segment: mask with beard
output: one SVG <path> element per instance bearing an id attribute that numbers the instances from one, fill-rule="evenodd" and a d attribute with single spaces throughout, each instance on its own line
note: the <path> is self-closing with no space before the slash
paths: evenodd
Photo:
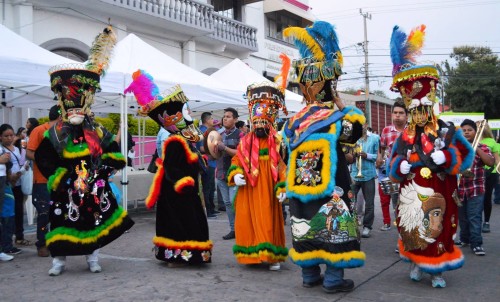
<path id="1" fill-rule="evenodd" d="M 67 114 L 69 123 L 73 125 L 79 125 L 84 121 L 85 115 L 83 112 L 84 111 L 80 108 L 73 108 L 67 110 Z"/>
<path id="2" fill-rule="evenodd" d="M 260 127 L 255 129 L 255 133 L 258 138 L 264 138 L 268 136 L 269 132 L 266 127 L 265 128 Z"/>

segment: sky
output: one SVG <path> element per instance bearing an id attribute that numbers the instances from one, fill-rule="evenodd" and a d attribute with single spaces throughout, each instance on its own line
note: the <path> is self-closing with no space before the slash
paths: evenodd
<path id="1" fill-rule="evenodd" d="M 466 45 L 490 47 L 495 54 L 500 55 L 500 0 L 416 0 L 409 2 L 398 0 L 309 0 L 310 12 L 319 20 L 330 22 L 335 26 L 344 58 L 343 75 L 338 85 L 339 90 L 365 88 L 364 71 L 365 58 L 362 46 L 356 45 L 364 41 L 364 19 L 360 12 L 371 14 L 371 19 L 367 19 L 368 58 L 370 79 L 370 91 L 383 90 L 389 98 L 394 98 L 400 95 L 389 90 L 392 79 L 392 65 L 389 54 L 389 43 L 393 27 L 398 24 L 407 34 L 413 28 L 421 24 L 426 24 L 426 37 L 421 56 L 417 58 L 417 63 L 440 63 L 448 59 L 454 47 Z"/>

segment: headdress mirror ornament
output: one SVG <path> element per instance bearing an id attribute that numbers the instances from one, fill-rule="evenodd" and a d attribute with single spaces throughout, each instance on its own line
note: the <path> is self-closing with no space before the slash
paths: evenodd
<path id="1" fill-rule="evenodd" d="M 430 132 L 434 134 L 437 129 L 437 119 L 434 114 L 433 109 L 434 104 L 438 101 L 436 95 L 436 86 L 439 81 L 439 76 L 437 68 L 433 65 L 420 65 L 416 63 L 416 57 L 421 54 L 421 50 L 424 42 L 426 25 L 421 25 L 414 28 L 408 36 L 397 26 L 394 27 L 390 43 L 391 58 L 393 65 L 393 81 L 391 86 L 391 90 L 400 93 L 409 112 L 409 118 L 408 135 L 413 138 L 416 126 L 425 127 L 427 133 Z"/>
<path id="2" fill-rule="evenodd" d="M 108 67 L 112 52 L 116 42 L 116 36 L 111 26 L 108 26 L 96 37 L 90 50 L 90 54 L 87 63 L 77 64 L 79 63 L 56 65 L 49 70 L 49 74 L 51 79 L 51 89 L 55 94 L 62 113 L 63 120 L 68 121 L 67 109 L 80 108 L 79 112 L 83 115 L 90 115 L 90 108 L 94 101 L 94 97 L 96 92 L 100 91 L 100 77 L 103 76 Z"/>
<path id="3" fill-rule="evenodd" d="M 295 27 L 286 28 L 283 32 L 285 37 L 292 36 L 302 58 L 293 62 L 292 66 L 296 74 L 296 78 L 303 93 L 306 103 L 309 104 L 317 102 L 326 103 L 332 102 L 336 96 L 336 82 L 342 73 L 343 57 L 339 47 L 337 35 L 334 28 L 330 23 L 322 21 L 317 21 L 307 28 Z"/>

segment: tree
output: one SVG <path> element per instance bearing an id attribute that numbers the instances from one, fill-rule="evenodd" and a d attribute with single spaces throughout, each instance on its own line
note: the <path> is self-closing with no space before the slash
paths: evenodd
<path id="1" fill-rule="evenodd" d="M 461 46 L 454 48 L 450 58 L 456 62 L 454 66 L 447 60 L 441 64 L 441 69 L 443 73 L 442 80 L 446 94 L 445 99 L 445 104 L 450 105 L 453 111 L 458 112 L 484 112 L 490 114 L 492 113 L 500 116 L 500 61 L 497 55 L 493 54 L 490 47 Z"/>

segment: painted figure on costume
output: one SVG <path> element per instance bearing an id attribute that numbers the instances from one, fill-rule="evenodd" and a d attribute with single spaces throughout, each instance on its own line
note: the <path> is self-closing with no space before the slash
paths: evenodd
<path id="1" fill-rule="evenodd" d="M 124 93 L 133 92 L 140 106 L 139 114 L 148 116 L 169 132 L 170 136 L 163 142 L 163 151 L 157 162 L 158 169 L 156 173 L 146 201 L 147 208 L 152 208 L 157 204 L 156 221 L 156 235 L 153 239 L 156 259 L 167 262 L 171 266 L 189 264 L 211 263 L 212 242 L 209 238 L 208 224 L 203 205 L 198 194 L 198 176 L 204 162 L 202 157 L 193 145 L 203 137 L 194 124 L 191 116 L 187 98 L 179 85 L 174 86 L 171 90 L 161 95 L 150 74 L 138 69 L 133 75 L 133 81 Z"/>
<path id="2" fill-rule="evenodd" d="M 235 237 L 236 242 L 233 248 L 233 252 L 238 262 L 244 264 L 251 264 L 265 262 L 270 264 L 269 270 L 280 270 L 280 262 L 285 261 L 288 253 L 285 243 L 284 222 L 281 203 L 286 199 L 285 186 L 286 166 L 280 156 L 282 137 L 275 131 L 274 124 L 280 108 L 287 114 L 284 98 L 284 92 L 286 87 L 290 61 L 286 55 L 282 54 L 281 57 L 284 62 L 284 66 L 280 77 L 282 85 L 278 85 L 270 83 L 254 84 L 247 87 L 247 96 L 249 103 L 250 119 L 253 126 L 251 131 L 242 138 L 228 172 L 228 184 L 238 186 L 235 202 Z"/>
<path id="3" fill-rule="evenodd" d="M 290 259 L 302 268 L 303 286 L 308 287 L 323 284 L 323 290 L 328 293 L 353 290 L 354 286 L 353 280 L 343 278 L 345 269 L 364 265 L 365 254 L 360 251 L 360 239 L 350 182 L 350 175 L 342 148 L 343 143 L 353 144 L 360 138 L 365 118 L 360 110 L 345 106 L 338 96 L 335 89 L 336 81 L 341 74 L 342 58 L 335 30 L 330 23 L 318 21 L 308 28 L 293 27 L 285 29 L 284 35 L 293 37 L 303 59 L 293 62 L 294 69 L 307 106 L 289 120 L 284 126 L 284 132 L 289 154 L 286 191 L 290 206 L 293 247 L 289 252 Z M 326 268 L 323 280 L 319 264 L 325 264 Z M 336 104 L 339 110 L 333 110 Z"/>
<path id="4" fill-rule="evenodd" d="M 409 114 L 408 126 L 393 145 L 390 163 L 388 162 L 387 170 L 392 181 L 400 183 L 400 196 L 397 208 L 397 224 L 400 236 L 399 249 L 401 258 L 411 263 L 410 279 L 420 282 L 423 272 L 431 274 L 433 287 L 445 287 L 446 283 L 442 276 L 443 272 L 459 268 L 463 265 L 464 258 L 459 248 L 454 245 L 453 238 L 456 232 L 458 223 L 458 210 L 457 175 L 470 166 L 474 157 L 474 153 L 470 145 L 464 137 L 461 130 L 457 130 L 453 124 L 438 120 L 434 113 L 434 106 L 437 101 L 436 94 L 436 86 L 439 80 L 438 71 L 434 65 L 416 65 L 415 58 L 423 44 L 425 33 L 425 24 L 415 28 L 408 36 L 395 25 L 391 39 L 391 57 L 394 65 L 392 90 L 401 93 L 404 102 Z"/>
<path id="5" fill-rule="evenodd" d="M 115 140 L 115 136 L 90 118 L 90 110 L 95 92 L 99 90 L 100 77 L 107 65 L 112 47 L 117 40 L 110 26 L 95 39 L 87 66 L 63 65 L 55 66 L 49 71 L 52 91 L 56 94 L 63 119 L 46 131 L 44 139 L 35 152 L 35 160 L 40 170 L 48 180 L 47 186 L 51 196 L 51 202 L 49 215 L 50 223 L 50 231 L 46 236 L 47 247 L 54 258 L 49 275 L 58 276 L 65 268 L 65 256 L 78 255 L 87 255 L 87 261 L 91 272 L 100 272 L 101 268 L 98 263 L 98 249 L 115 240 L 135 223 L 128 217 L 126 211 L 119 206 L 108 182 L 109 175 L 116 169 L 122 169 L 126 164 L 126 160 L 120 152 L 120 146 Z"/>

